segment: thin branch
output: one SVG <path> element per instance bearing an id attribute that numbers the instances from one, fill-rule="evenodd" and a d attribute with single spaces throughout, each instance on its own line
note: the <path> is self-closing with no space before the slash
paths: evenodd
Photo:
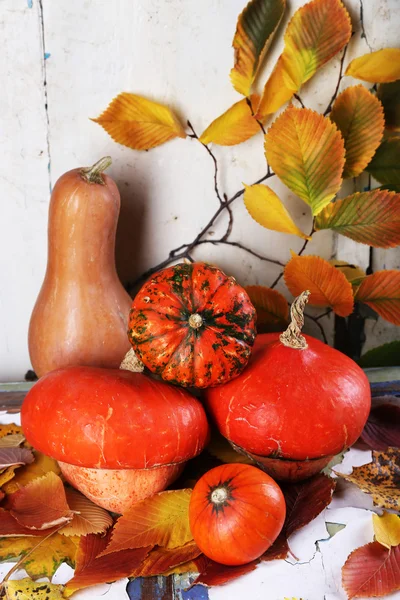
<path id="1" fill-rule="evenodd" d="M 272 284 L 271 283 L 270 289 L 274 289 L 284 275 L 284 274 L 283 270 L 277 277 Z M 298 256 L 301 256 L 305 250 L 308 244 L 311 240 L 307 239 L 306 239 L 302 247 L 298 253 Z M 309 235 L 310 239 L 315 231 L 314 226 L 314 218 L 313 220 L 312 227 Z"/>
<path id="2" fill-rule="evenodd" d="M 365 39 L 365 41 L 371 53 L 372 51 L 373 53 L 373 49 L 369 43 L 365 30 L 364 21 L 364 17 L 363 13 L 364 9 L 363 4 L 363 0 L 360 0 L 360 19 L 361 35 L 361 39 Z"/>
<path id="3" fill-rule="evenodd" d="M 319 322 L 318 318 L 312 316 L 306 313 L 304 313 L 304 316 L 311 320 L 317 325 L 320 330 L 323 340 L 327 345 L 328 343 L 328 341 L 324 328 L 320 322 Z"/>
<path id="4" fill-rule="evenodd" d="M 326 116 L 331 112 L 332 106 L 337 97 L 339 90 L 340 85 L 343 77 L 343 73 L 344 61 L 346 56 L 348 45 L 347 43 L 344 48 L 340 63 L 339 75 L 337 83 L 335 90 L 327 107 L 324 113 L 323 112 L 323 116 Z"/>
<path id="5" fill-rule="evenodd" d="M 203 240 L 199 241 L 197 245 L 203 244 L 207 244 L 209 243 L 214 245 L 223 244 L 228 245 L 239 248 L 245 251 L 259 259 L 281 267 L 285 266 L 283 263 L 277 260 L 264 256 L 245 246 L 239 242 L 231 241 L 227 241 L 222 238 L 217 240 Z"/>
<path id="6" fill-rule="evenodd" d="M 223 204 L 223 201 L 219 191 L 218 184 L 218 165 L 217 160 L 215 156 L 208 146 L 202 142 L 200 142 L 212 159 L 214 164 L 214 188 L 215 192 L 220 204 Z M 191 129 L 192 133 L 192 137 L 200 141 L 190 121 L 188 119 L 187 124 L 190 129 Z"/>
<path id="7" fill-rule="evenodd" d="M 300 104 L 302 108 L 306 108 L 300 96 L 299 95 L 295 93 L 294 95 L 294 99 L 295 97 L 296 99 Z"/>
<path id="8" fill-rule="evenodd" d="M 226 204 L 226 208 L 227 210 L 229 215 L 229 219 L 226 231 L 224 235 L 222 236 L 221 241 L 226 241 L 229 237 L 232 231 L 233 225 L 233 214 L 231 206 L 227 205 Z M 224 194 L 224 198 L 225 204 L 228 200 L 226 194 Z"/>
<path id="9" fill-rule="evenodd" d="M 318 321 L 328 315 L 331 314 L 332 310 L 333 309 L 329 308 L 323 313 L 322 313 L 316 317 L 315 316 L 315 321 Z"/>

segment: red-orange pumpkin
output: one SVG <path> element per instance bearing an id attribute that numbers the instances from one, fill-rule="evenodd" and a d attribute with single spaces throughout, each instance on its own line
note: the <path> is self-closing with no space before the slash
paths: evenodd
<path id="1" fill-rule="evenodd" d="M 221 433 L 232 443 L 252 456 L 274 478 L 285 480 L 299 480 L 311 476 L 326 466 L 333 456 L 353 445 L 362 431 L 370 410 L 371 398 L 369 382 L 361 368 L 347 356 L 310 336 L 302 336 L 299 331 L 304 319 L 302 313 L 308 295 L 305 291 L 292 305 L 292 323 L 284 334 L 262 334 L 257 337 L 252 356 L 245 373 L 228 384 L 207 391 L 206 404 Z"/>
<path id="2" fill-rule="evenodd" d="M 189 509 L 190 528 L 195 541 L 204 554 L 213 560 L 226 565 L 240 565 L 245 564 L 261 556 L 273 543 L 282 529 L 286 513 L 286 509 L 284 497 L 279 487 L 270 476 L 253 466 L 240 464 L 227 464 L 215 468 L 207 472 L 196 484 L 192 492 Z"/>
<path id="3" fill-rule="evenodd" d="M 134 299 L 130 313 L 129 338 L 135 351 L 146 366 L 165 380 L 184 386 L 203 388 L 223 383 L 239 375 L 248 362 L 255 336 L 255 310 L 245 290 L 239 286 L 233 278 L 227 276 L 218 268 L 202 263 L 180 264 L 161 270 L 145 284 Z"/>

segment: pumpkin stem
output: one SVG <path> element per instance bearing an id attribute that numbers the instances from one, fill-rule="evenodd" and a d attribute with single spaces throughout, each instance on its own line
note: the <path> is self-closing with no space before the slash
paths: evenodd
<path id="1" fill-rule="evenodd" d="M 193 329 L 197 329 L 201 327 L 203 324 L 203 320 L 200 314 L 196 313 L 192 314 L 191 314 L 188 320 L 189 324 L 189 326 L 193 328 Z"/>
<path id="2" fill-rule="evenodd" d="M 144 369 L 144 365 L 138 358 L 135 353 L 132 347 L 126 354 L 123 360 L 120 365 L 119 369 L 127 370 L 133 372 L 137 372 L 141 373 Z"/>
<path id="3" fill-rule="evenodd" d="M 83 168 L 80 170 L 80 174 L 85 181 L 90 184 L 95 184 L 105 185 L 105 182 L 102 173 L 112 164 L 112 160 L 110 156 L 107 156 L 102 158 L 98 161 L 92 166 L 87 168 Z"/>
<path id="4" fill-rule="evenodd" d="M 288 347 L 296 349 L 306 349 L 308 345 L 305 338 L 301 333 L 301 330 L 304 324 L 304 310 L 311 292 L 307 290 L 299 295 L 293 302 L 290 309 L 291 321 L 286 331 L 280 335 L 280 339 L 281 343 Z"/>
<path id="5" fill-rule="evenodd" d="M 224 486 L 222 486 L 215 488 L 211 493 L 210 498 L 211 502 L 218 505 L 223 504 L 227 501 L 229 496 L 228 491 Z"/>

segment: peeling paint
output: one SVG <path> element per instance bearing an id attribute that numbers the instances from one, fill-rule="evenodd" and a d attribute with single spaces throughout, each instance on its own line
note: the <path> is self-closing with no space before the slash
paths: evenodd
<path id="1" fill-rule="evenodd" d="M 27 5 L 29 9 L 30 7 L 30 10 L 33 6 L 33 0 L 27 0 Z"/>

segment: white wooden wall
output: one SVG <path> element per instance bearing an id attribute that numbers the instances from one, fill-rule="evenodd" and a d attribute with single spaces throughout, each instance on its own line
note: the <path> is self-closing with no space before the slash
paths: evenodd
<path id="1" fill-rule="evenodd" d="M 115 144 L 100 127 L 88 119 L 97 116 L 120 91 L 139 93 L 172 106 L 184 120 L 189 118 L 198 133 L 240 97 L 230 85 L 229 73 L 233 60 L 231 45 L 237 18 L 247 0 L 0 0 L 2 48 L 0 55 L 0 142 L 1 146 L 0 177 L 1 224 L 0 247 L 0 381 L 21 379 L 30 365 L 27 347 L 27 331 L 30 314 L 45 272 L 47 212 L 51 186 L 65 170 L 91 164 L 103 155 L 110 154 L 114 162 L 109 172 L 119 184 L 123 203 L 117 243 L 117 265 L 122 280 L 127 281 L 163 259 L 171 248 L 191 240 L 216 209 L 212 162 L 202 147 L 193 140 L 177 140 L 149 152 L 139 153 Z M 355 32 L 348 58 L 398 42 L 400 7 L 398 0 L 363 0 L 366 40 L 360 37 L 360 0 L 346 0 Z M 214 148 L 220 164 L 220 186 L 229 196 L 246 183 L 252 183 L 266 172 L 261 134 L 237 148 Z M 302 240 L 266 231 L 252 221 L 240 200 L 235 205 L 234 239 L 251 245 L 254 250 L 285 262 L 291 249 L 298 250 Z M 278 269 L 238 250 L 205 245 L 195 257 L 214 261 L 244 284 L 257 283 L 270 285 Z M 329 258 L 337 251 L 338 257 L 367 266 L 369 250 L 343 238 L 334 241 L 329 231 L 317 233 L 307 251 Z M 300 92 L 307 105 L 323 111 L 332 93 L 339 69 L 336 58 Z M 304 204 L 277 181 L 270 185 L 284 197 L 287 206 L 305 232 L 310 228 L 310 218 Z M 399 336 L 395 327 L 380 321 L 369 324 L 368 348 Z M 393 250 L 374 253 L 374 269 L 400 267 L 400 251 Z M 261 83 L 282 49 L 282 39 L 274 43 Z M 305 0 L 291 0 L 288 4 L 292 13 Z M 348 77 L 342 85 L 354 83 Z"/>

